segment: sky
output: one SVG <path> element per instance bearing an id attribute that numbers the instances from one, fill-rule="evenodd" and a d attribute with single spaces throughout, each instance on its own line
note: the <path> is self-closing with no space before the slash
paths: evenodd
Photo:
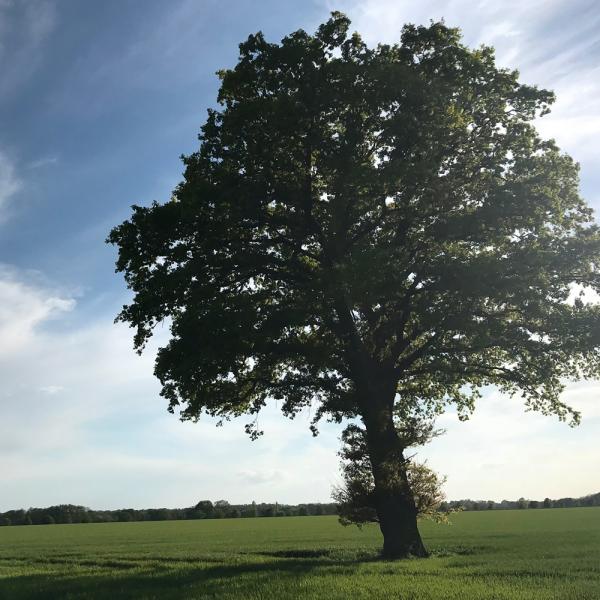
<path id="1" fill-rule="evenodd" d="M 310 434 L 308 412 L 290 422 L 272 405 L 259 418 L 266 435 L 253 443 L 244 432 L 245 418 L 215 428 L 214 422 L 182 423 L 168 412 L 152 374 L 153 352 L 169 333 L 159 329 L 153 346 L 141 358 L 133 352 L 130 330 L 112 321 L 129 296 L 121 276 L 114 273 L 115 250 L 103 243 L 111 227 L 128 217 L 131 205 L 167 200 L 182 174 L 180 155 L 194 151 L 207 108 L 214 106 L 218 85 L 216 70 L 236 64 L 237 44 L 260 29 L 272 42 L 301 27 L 312 33 L 333 9 L 345 12 L 369 44 L 397 41 L 404 22 L 426 24 L 433 18 L 461 28 L 467 45 L 495 45 L 499 65 L 519 69 L 522 81 L 555 90 L 558 99 L 552 113 L 537 123 L 543 137 L 551 137 L 581 164 L 581 192 L 592 206 L 600 209 L 600 157 L 597 151 L 600 128 L 600 5 L 594 0 L 420 0 L 294 0 L 290 1 L 210 0 L 0 0 L 0 510 L 71 502 L 97 508 L 189 506 L 201 499 L 278 502 L 330 501 L 331 486 L 339 482 L 338 458 L 340 426 L 324 424 L 317 439 Z M 447 498 L 503 499 L 577 496 L 600 491 L 600 383 L 569 383 L 564 398 L 583 413 L 582 425 L 573 429 L 553 418 L 525 412 L 519 401 L 487 389 L 470 421 L 462 423 L 450 412 L 437 422 L 447 432 L 418 455 L 447 478 Z"/>

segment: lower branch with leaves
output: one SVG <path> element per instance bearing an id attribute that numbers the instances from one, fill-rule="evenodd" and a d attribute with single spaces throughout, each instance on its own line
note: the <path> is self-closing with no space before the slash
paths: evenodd
<path id="1" fill-rule="evenodd" d="M 366 438 L 366 431 L 357 424 L 349 424 L 341 435 L 342 447 L 339 453 L 341 460 L 342 484 L 333 488 L 332 497 L 338 507 L 339 522 L 344 526 L 353 525 L 360 527 L 367 523 L 379 521 L 376 508 L 375 486 Z M 412 492 L 419 518 L 427 518 L 439 523 L 449 523 L 448 515 L 452 512 L 457 512 L 457 508 L 442 508 L 445 498 L 443 487 L 447 478 L 435 472 L 424 462 L 415 461 L 414 455 L 398 465 L 398 469 L 404 469 Z M 415 425 L 415 438 L 423 443 L 440 434 L 440 430 L 434 430 L 431 424 L 420 423 Z"/>

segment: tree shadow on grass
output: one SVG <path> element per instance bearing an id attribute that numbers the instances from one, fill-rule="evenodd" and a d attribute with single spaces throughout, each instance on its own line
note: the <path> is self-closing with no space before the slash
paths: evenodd
<path id="1" fill-rule="evenodd" d="M 280 585 L 287 580 L 298 580 L 318 567 L 345 566 L 352 570 L 351 561 L 326 561 L 316 558 L 287 559 L 239 562 L 219 565 L 203 563 L 202 557 L 198 557 L 197 565 L 178 562 L 171 564 L 146 564 L 143 568 L 138 564 L 130 569 L 114 568 L 104 562 L 99 562 L 95 567 L 79 572 L 75 570 L 11 576 L 0 580 L 0 600 L 47 599 L 136 599 L 136 600 L 192 598 L 255 597 L 262 587 L 266 590 L 274 580 Z M 93 561 L 85 561 L 85 566 L 90 567 Z"/>
<path id="2" fill-rule="evenodd" d="M 0 600 L 49 599 L 80 600 L 84 599 L 113 600 L 129 599 L 142 600 L 206 599 L 215 598 L 278 598 L 273 586 L 289 598 L 294 597 L 291 590 L 301 585 L 302 580 L 316 570 L 337 576 L 354 573 L 358 565 L 381 561 L 378 553 L 371 549 L 314 548 L 309 549 L 297 548 L 232 554 L 179 557 L 154 555 L 104 556 L 95 559 L 71 556 L 31 559 L 21 568 L 41 569 L 45 572 L 34 574 L 17 574 L 0 579 Z M 458 547 L 446 552 L 434 552 L 432 556 L 446 557 L 472 553 L 472 549 Z M 394 574 L 408 565 L 402 561 L 394 564 Z"/>

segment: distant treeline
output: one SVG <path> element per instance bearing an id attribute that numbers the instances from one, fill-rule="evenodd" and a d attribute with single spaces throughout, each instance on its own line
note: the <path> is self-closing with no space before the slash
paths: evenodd
<path id="1" fill-rule="evenodd" d="M 489 510 L 556 508 L 588 507 L 593 506 L 600 506 L 600 492 L 582 497 L 576 498 L 567 497 L 554 500 L 547 498 L 543 500 L 530 500 L 522 498 L 515 501 L 503 500 L 501 502 L 465 499 L 456 501 L 444 502 L 440 505 L 440 510 L 457 509 L 461 509 L 466 511 Z"/>
<path id="2" fill-rule="evenodd" d="M 120 522 L 236 518 L 332 515 L 338 514 L 336 503 L 314 503 L 294 505 L 271 503 L 231 504 L 225 500 L 212 501 L 203 499 L 193 507 L 172 509 L 168 508 L 101 510 L 93 510 L 83 506 L 67 504 L 47 507 L 15 510 L 0 513 L 0 525 L 23 525 Z"/>
<path id="3" fill-rule="evenodd" d="M 271 503 L 231 504 L 225 500 L 216 501 L 202 500 L 193 507 L 172 509 L 166 508 L 143 509 L 95 510 L 76 505 L 65 505 L 15 510 L 0 513 L 0 526 L 25 525 L 89 523 L 210 519 L 333 515 L 337 514 L 337 505 L 333 503 L 314 503 L 294 505 Z M 560 508 L 600 506 L 600 493 L 577 498 L 545 499 L 540 501 L 521 498 L 515 501 L 504 500 L 500 502 L 488 501 L 461 500 L 442 503 L 439 510 L 460 509 L 468 511 L 487 510 Z"/>

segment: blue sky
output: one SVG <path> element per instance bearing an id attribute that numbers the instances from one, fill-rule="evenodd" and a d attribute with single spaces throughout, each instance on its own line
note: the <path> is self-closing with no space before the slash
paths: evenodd
<path id="1" fill-rule="evenodd" d="M 600 209 L 600 159 L 597 152 L 600 121 L 600 6 L 594 1 L 532 0 L 528 2 L 363 0 L 320 1 L 104 0 L 0 0 L 0 470 L 0 509 L 70 502 L 101 508 L 190 505 L 201 498 L 291 502 L 327 500 L 338 477 L 337 456 L 339 428 L 327 425 L 315 440 L 308 431 L 309 414 L 288 422 L 271 406 L 260 419 L 267 434 L 254 443 L 243 434 L 244 419 L 217 429 L 212 423 L 183 424 L 167 413 L 152 374 L 152 352 L 140 358 L 133 353 L 128 330 L 111 322 L 128 295 L 121 278 L 114 274 L 114 251 L 103 243 L 109 229 L 128 215 L 130 204 L 166 200 L 181 174 L 180 154 L 194 151 L 207 108 L 214 104 L 218 83 L 215 70 L 235 64 L 238 43 L 259 29 L 274 42 L 298 27 L 312 31 L 335 9 L 345 11 L 368 42 L 397 40 L 402 23 L 444 18 L 449 25 L 462 27 L 468 45 L 494 44 L 500 65 L 519 68 L 523 81 L 554 89 L 559 97 L 552 114 L 539 121 L 538 128 L 581 162 L 582 192 L 591 204 Z M 551 418 L 525 413 L 519 403 L 488 390 L 470 423 L 459 423 L 451 413 L 440 420 L 448 432 L 422 453 L 433 467 L 448 476 L 448 497 L 504 498 L 576 495 L 600 491 L 600 384 L 582 383 L 569 385 L 565 397 L 584 413 L 583 425 L 573 430 Z"/>

